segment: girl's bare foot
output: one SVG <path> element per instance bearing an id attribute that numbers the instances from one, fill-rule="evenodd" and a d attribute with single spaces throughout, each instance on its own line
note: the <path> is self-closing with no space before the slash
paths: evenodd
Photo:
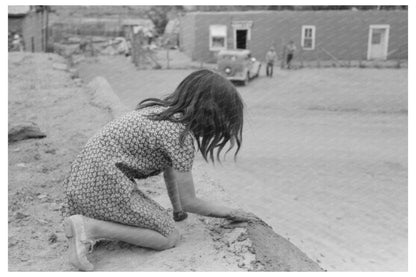
<path id="1" fill-rule="evenodd" d="M 93 245 L 93 242 L 87 238 L 86 233 L 84 228 L 84 224 L 82 215 L 74 215 L 65 219 L 64 223 L 64 227 L 66 236 L 69 240 L 70 263 L 74 266 L 80 270 L 85 271 L 90 271 L 94 269 L 94 267 L 88 260 L 86 255 L 89 250 Z"/>

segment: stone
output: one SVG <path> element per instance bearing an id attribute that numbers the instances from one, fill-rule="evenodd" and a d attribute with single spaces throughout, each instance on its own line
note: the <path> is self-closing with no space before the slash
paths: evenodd
<path id="1" fill-rule="evenodd" d="M 45 133 L 41 131 L 37 124 L 33 122 L 23 122 L 10 127 L 8 133 L 8 142 L 11 143 L 16 142 L 22 140 L 34 138 L 42 138 L 47 137 Z"/>
<path id="2" fill-rule="evenodd" d="M 17 220 L 21 220 L 26 218 L 30 216 L 27 214 L 25 214 L 21 212 L 17 212 L 15 215 L 15 219 Z"/>
<path id="3" fill-rule="evenodd" d="M 243 228 L 236 228 L 231 231 L 225 234 L 223 240 L 228 243 L 231 244 L 235 243 L 238 239 L 238 238 L 244 234 L 246 230 Z"/>
<path id="4" fill-rule="evenodd" d="M 72 79 L 79 79 L 79 73 L 77 69 L 73 68 L 71 68 L 70 70 L 69 68 L 70 75 Z"/>
<path id="5" fill-rule="evenodd" d="M 38 197 L 38 199 L 42 199 L 40 200 L 47 198 L 48 196 L 44 194 L 40 194 Z"/>
<path id="6" fill-rule="evenodd" d="M 45 153 L 52 154 L 56 154 L 56 149 L 48 149 L 44 151 Z"/>
<path id="7" fill-rule="evenodd" d="M 82 79 L 78 78 L 75 78 L 74 81 L 75 85 L 80 86 L 84 85 L 83 84 L 83 83 Z"/>
<path id="8" fill-rule="evenodd" d="M 52 233 L 49 237 L 48 239 L 49 243 L 54 244 L 52 243 L 56 243 L 58 238 L 56 234 L 54 233 Z"/>
<path id="9" fill-rule="evenodd" d="M 54 63 L 52 66 L 54 69 L 61 70 L 65 71 L 68 70 L 68 66 L 66 64 L 62 63 Z"/>

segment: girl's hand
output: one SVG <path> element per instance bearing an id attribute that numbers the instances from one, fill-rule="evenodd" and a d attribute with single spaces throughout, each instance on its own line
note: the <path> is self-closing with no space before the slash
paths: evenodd
<path id="1" fill-rule="evenodd" d="M 234 209 L 236 210 L 232 210 L 231 212 L 226 218 L 233 221 L 241 222 L 258 221 L 259 219 L 255 214 L 248 212 L 245 211 L 241 209 Z"/>

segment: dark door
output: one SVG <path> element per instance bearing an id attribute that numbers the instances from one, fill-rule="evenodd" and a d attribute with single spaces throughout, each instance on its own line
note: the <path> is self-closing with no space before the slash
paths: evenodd
<path id="1" fill-rule="evenodd" d="M 236 48 L 239 49 L 247 49 L 247 30 L 236 30 Z"/>

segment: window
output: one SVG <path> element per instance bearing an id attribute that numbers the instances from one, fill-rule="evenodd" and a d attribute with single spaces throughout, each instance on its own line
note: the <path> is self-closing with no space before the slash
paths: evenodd
<path id="1" fill-rule="evenodd" d="M 212 51 L 216 51 L 224 49 L 226 49 L 227 43 L 227 29 L 226 25 L 211 25 L 210 28 L 210 42 L 209 49 Z"/>
<path id="2" fill-rule="evenodd" d="M 372 38 L 372 44 L 377 45 L 381 44 L 381 40 L 382 32 L 384 30 L 377 29 L 373 29 Z"/>
<path id="3" fill-rule="evenodd" d="M 303 27 L 302 25 L 302 34 L 301 45 L 303 49 L 308 50 L 314 50 L 315 48 L 315 26 L 304 25 Z"/>

